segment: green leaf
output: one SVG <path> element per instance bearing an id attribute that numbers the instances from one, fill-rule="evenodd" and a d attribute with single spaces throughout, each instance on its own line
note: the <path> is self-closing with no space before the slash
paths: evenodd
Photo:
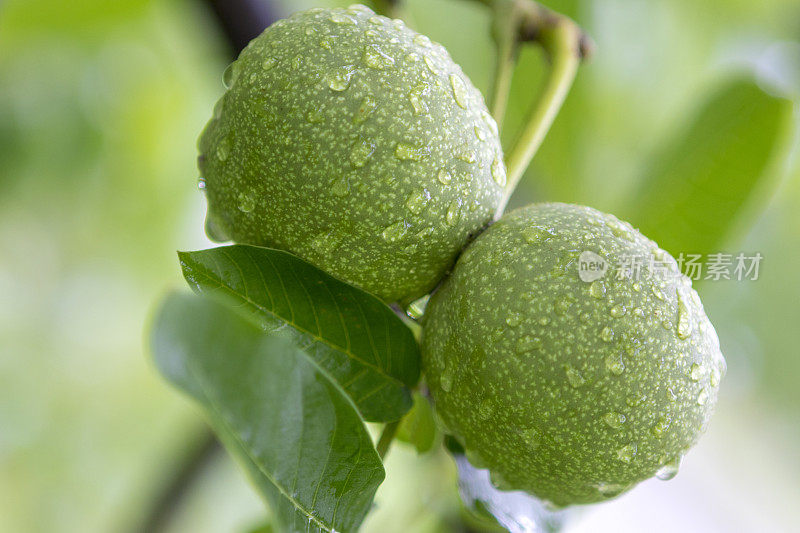
<path id="1" fill-rule="evenodd" d="M 436 423 L 430 403 L 427 398 L 420 394 L 415 392 L 413 396 L 414 405 L 409 413 L 404 417 L 398 430 L 397 436 L 398 440 L 412 444 L 420 454 L 430 451 L 433 448 L 440 436 L 438 432 Z"/>
<path id="2" fill-rule="evenodd" d="M 753 206 L 754 196 L 765 195 L 770 176 L 770 168 L 776 149 L 781 145 L 788 128 L 792 109 L 789 101 L 767 94 L 751 79 L 738 79 L 729 82 L 715 93 L 702 107 L 692 121 L 654 157 L 642 180 L 641 188 L 628 204 L 634 206 L 628 219 L 646 235 L 668 251 L 706 254 L 715 252 L 742 215 Z"/>
<path id="3" fill-rule="evenodd" d="M 386 422 L 399 419 L 411 406 L 410 388 L 417 384 L 420 371 L 419 347 L 411 332 L 390 308 L 374 296 L 338 280 L 296 257 L 283 251 L 244 245 L 235 245 L 194 252 L 180 252 L 179 257 L 185 277 L 191 286 L 199 292 L 226 294 L 254 313 L 267 329 L 285 328 L 300 348 L 314 358 L 349 394 L 366 420 Z"/>
<path id="4" fill-rule="evenodd" d="M 279 333 L 264 333 L 253 321 L 212 299 L 191 295 L 174 294 L 167 298 L 158 315 L 151 341 L 156 362 L 163 375 L 201 404 L 226 447 L 238 458 L 256 486 L 270 504 L 284 531 L 355 531 L 369 509 L 375 492 L 385 475 L 380 459 L 352 401 L 317 365 L 315 361 Z"/>

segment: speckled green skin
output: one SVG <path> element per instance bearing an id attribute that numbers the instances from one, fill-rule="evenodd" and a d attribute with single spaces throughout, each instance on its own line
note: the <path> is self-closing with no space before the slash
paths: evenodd
<path id="1" fill-rule="evenodd" d="M 482 97 L 443 48 L 398 22 L 381 17 L 361 5 L 346 9 L 315 9 L 276 23 L 251 42 L 226 74 L 229 87 L 200 139 L 200 168 L 209 205 L 207 228 L 212 238 L 286 249 L 340 278 L 367 290 L 388 301 L 409 301 L 430 291 L 445 273 L 470 237 L 487 224 L 499 203 L 506 177 L 496 124 L 486 110 Z"/>
<path id="2" fill-rule="evenodd" d="M 523 489 L 558 506 L 598 501 L 615 496 L 659 471 L 659 478 L 674 475 L 681 457 L 702 434 L 717 398 L 719 381 L 726 368 L 717 337 L 688 278 L 680 274 L 674 259 L 629 225 L 590 208 L 563 204 L 538 204 L 508 213 L 471 244 L 456 264 L 452 275 L 432 297 L 425 315 L 423 358 L 426 375 L 441 420 L 463 443 L 472 462 L 491 470 L 494 483 L 501 489 Z M 584 250 L 595 252 L 612 265 L 601 281 L 585 282 L 578 275 L 578 256 Z M 644 263 L 639 279 L 617 279 L 617 266 L 634 255 Z M 662 272 L 649 268 L 649 258 L 668 267 Z"/>

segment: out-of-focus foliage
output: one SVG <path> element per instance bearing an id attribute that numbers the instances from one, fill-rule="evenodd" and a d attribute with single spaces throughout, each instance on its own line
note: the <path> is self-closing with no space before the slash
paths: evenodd
<path id="1" fill-rule="evenodd" d="M 165 288 L 181 284 L 173 250 L 208 247 L 202 230 L 203 198 L 196 190 L 195 141 L 221 91 L 221 73 L 228 59 L 210 14 L 196 2 L 185 0 L 6 0 L 0 6 L 0 531 L 38 532 L 119 531 L 138 520 L 201 424 L 195 410 L 165 385 L 147 363 L 141 323 Z M 545 3 L 576 18 L 598 42 L 598 53 L 580 72 L 576 85 L 513 202 L 516 206 L 534 200 L 579 202 L 624 215 L 655 153 L 677 135 L 710 93 L 733 74 L 755 75 L 762 89 L 797 100 L 800 95 L 800 7 L 795 0 L 560 0 Z M 577 531 L 723 531 L 788 530 L 796 523 L 795 503 L 800 497 L 800 463 L 796 443 L 800 437 L 800 359 L 797 354 L 800 241 L 800 167 L 794 161 L 776 161 L 762 212 L 748 212 L 724 238 L 719 251 L 761 253 L 764 258 L 758 282 L 704 282 L 701 289 L 706 307 L 719 333 L 729 366 L 718 411 L 707 434 L 674 481 L 648 483 L 617 501 L 591 510 Z M 418 456 L 413 448 L 399 443 L 388 456 L 386 482 L 378 489 L 376 509 L 366 519 L 364 531 L 449 531 L 459 520 L 454 463 L 440 452 Z M 219 457 L 175 516 L 171 531 L 248 531 L 263 523 L 264 509 L 227 458 Z M 413 27 L 444 44 L 481 90 L 487 88 L 492 59 L 486 13 L 478 3 L 466 0 L 409 0 Z M 527 49 L 521 54 L 504 135 L 506 146 L 513 140 L 546 66 L 538 50 Z M 317 5 L 344 5 L 348 2 L 280 0 L 286 11 Z"/>

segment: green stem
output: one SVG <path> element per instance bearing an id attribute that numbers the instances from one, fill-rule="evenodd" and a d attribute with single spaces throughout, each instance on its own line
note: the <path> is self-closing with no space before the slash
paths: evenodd
<path id="1" fill-rule="evenodd" d="M 502 215 L 513 192 L 544 139 L 561 107 L 575 78 L 580 63 L 584 53 L 582 32 L 572 21 L 559 15 L 553 17 L 544 17 L 546 23 L 541 27 L 536 29 L 537 35 L 536 39 L 542 46 L 550 58 L 551 66 L 543 90 L 528 117 L 526 125 L 507 158 L 508 178 L 503 197 L 495 215 L 496 220 Z"/>
<path id="2" fill-rule="evenodd" d="M 384 427 L 376 447 L 377 452 L 382 460 L 384 459 L 395 436 L 400 426 L 401 420 L 387 423 Z"/>
<path id="3" fill-rule="evenodd" d="M 489 98 L 491 113 L 500 129 L 506 113 L 515 63 L 515 57 L 519 46 L 518 33 L 518 17 L 515 12 L 516 3 L 512 1 L 496 2 L 492 7 L 494 12 L 493 16 L 492 33 L 497 49 L 494 72 L 493 84 Z"/>
<path id="4" fill-rule="evenodd" d="M 491 8 L 493 12 L 492 33 L 497 46 L 497 55 L 493 85 L 490 97 L 492 115 L 500 127 L 506 113 L 516 55 L 519 45 L 528 41 L 540 45 L 548 56 L 551 66 L 542 91 L 528 116 L 526 125 L 507 157 L 508 175 L 503 197 L 495 215 L 496 220 L 502 215 L 514 190 L 544 139 L 564 101 L 574 80 L 581 60 L 588 55 L 590 48 L 589 40 L 575 23 L 565 16 L 550 10 L 532 0 L 473 0 Z"/>

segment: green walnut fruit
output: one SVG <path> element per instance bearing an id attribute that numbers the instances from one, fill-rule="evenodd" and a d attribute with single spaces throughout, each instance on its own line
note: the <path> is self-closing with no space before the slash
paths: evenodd
<path id="1" fill-rule="evenodd" d="M 409 301 L 432 290 L 470 238 L 489 222 L 499 203 L 506 175 L 497 128 L 478 92 L 442 46 L 404 26 L 401 21 L 378 16 L 361 5 L 345 9 L 311 9 L 275 23 L 250 43 L 224 75 L 227 88 L 199 141 L 199 165 L 208 203 L 207 229 L 211 238 L 286 249 L 340 278 L 390 301 Z"/>
<path id="2" fill-rule="evenodd" d="M 432 297 L 426 311 L 423 338 L 423 363 L 438 414 L 450 432 L 460 440 L 475 466 L 488 468 L 498 488 L 524 490 L 558 506 L 595 502 L 613 497 L 655 474 L 664 479 L 675 474 L 681 458 L 704 430 L 714 406 L 725 364 L 715 332 L 689 279 L 681 274 L 673 258 L 626 223 L 590 208 L 563 204 L 531 205 L 505 215 L 472 243 L 458 260 L 452 274 Z"/>

